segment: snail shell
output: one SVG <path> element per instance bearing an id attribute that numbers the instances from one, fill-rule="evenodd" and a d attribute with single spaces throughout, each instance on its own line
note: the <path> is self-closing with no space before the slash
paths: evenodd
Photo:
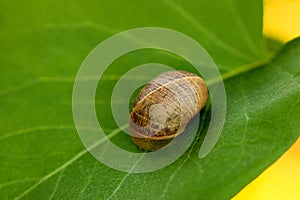
<path id="1" fill-rule="evenodd" d="M 188 123 L 205 105 L 208 97 L 208 91 L 205 82 L 198 76 L 192 73 L 184 71 L 170 71 L 161 74 L 155 78 L 144 87 L 135 99 L 130 116 L 129 126 L 133 142 L 140 148 L 150 152 L 161 148 L 170 142 L 175 137 L 182 133 Z"/>

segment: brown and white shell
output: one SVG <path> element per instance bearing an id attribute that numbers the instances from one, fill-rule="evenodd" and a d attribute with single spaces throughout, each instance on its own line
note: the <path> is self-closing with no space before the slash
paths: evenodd
<path id="1" fill-rule="evenodd" d="M 130 116 L 129 126 L 133 142 L 140 148 L 150 152 L 161 148 L 170 142 L 175 137 L 182 133 L 188 123 L 205 105 L 208 97 L 208 90 L 204 81 L 198 75 L 185 71 L 170 71 L 161 74 L 155 78 L 144 87 L 135 99 Z"/>

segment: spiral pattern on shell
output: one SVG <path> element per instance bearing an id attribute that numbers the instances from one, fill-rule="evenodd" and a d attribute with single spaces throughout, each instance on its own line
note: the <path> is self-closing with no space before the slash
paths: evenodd
<path id="1" fill-rule="evenodd" d="M 140 148 L 149 151 L 153 151 L 161 148 L 170 142 L 175 137 L 182 133 L 188 123 L 205 105 L 208 97 L 208 90 L 204 81 L 198 75 L 184 71 L 170 71 L 161 74 L 155 78 L 144 87 L 135 99 L 130 116 L 129 126 L 133 142 Z"/>

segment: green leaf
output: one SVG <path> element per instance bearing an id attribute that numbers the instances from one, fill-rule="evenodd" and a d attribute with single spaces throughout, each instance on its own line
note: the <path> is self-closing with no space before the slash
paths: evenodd
<path id="1" fill-rule="evenodd" d="M 258 0 L 247 2 L 235 0 L 220 1 L 135 1 L 60 1 L 60 3 L 48 1 L 39 2 L 31 1 L 0 1 L 0 46 L 1 79 L 0 77 L 0 142 L 1 146 L 0 161 L 0 199 L 104 199 L 108 197 L 122 199 L 155 199 L 159 198 L 178 199 L 228 199 L 235 194 L 281 155 L 296 140 L 300 133 L 299 78 L 300 70 L 300 39 L 290 42 L 268 65 L 262 65 L 270 56 L 262 36 L 262 3 Z M 86 151 L 81 143 L 73 124 L 72 111 L 72 89 L 76 73 L 83 59 L 99 42 L 114 34 L 127 29 L 144 26 L 157 26 L 169 28 L 185 33 L 203 45 L 218 65 L 224 77 L 227 97 L 227 115 L 224 129 L 220 139 L 211 153 L 203 159 L 198 159 L 198 153 L 209 122 L 209 111 L 202 119 L 203 126 L 189 150 L 178 160 L 166 168 L 146 174 L 128 174 L 111 169 L 100 163 Z M 130 53 L 116 60 L 106 72 L 106 77 L 116 77 L 101 80 L 97 91 L 96 106 L 99 121 L 113 142 L 128 150 L 137 151 L 128 136 L 119 132 L 111 118 L 109 99 L 111 90 L 117 79 L 127 70 L 138 64 L 153 62 L 165 63 L 177 69 L 193 70 L 186 61 L 169 53 L 152 50 L 145 50 Z"/>

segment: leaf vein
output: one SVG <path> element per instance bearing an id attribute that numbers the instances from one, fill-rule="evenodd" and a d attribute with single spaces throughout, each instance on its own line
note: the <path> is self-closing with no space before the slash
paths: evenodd
<path id="1" fill-rule="evenodd" d="M 205 111 L 202 118 L 201 123 L 201 125 L 198 133 L 196 138 L 193 143 L 188 153 L 186 158 L 184 160 L 175 170 L 170 177 L 163 192 L 160 197 L 160 198 L 164 198 L 165 197 L 170 185 L 176 174 L 183 166 L 189 159 L 190 158 L 194 148 L 200 138 L 200 134 L 203 129 L 204 125 L 204 120 L 207 114 L 209 106 L 206 106 Z"/>
<path id="2" fill-rule="evenodd" d="M 249 60 L 253 60 L 253 58 L 242 52 L 232 47 L 221 40 L 209 30 L 200 23 L 189 13 L 181 6 L 170 0 L 162 0 L 162 2 L 163 2 L 172 9 L 174 10 L 188 21 L 197 29 L 201 32 L 207 37 L 214 41 L 216 45 L 217 45 L 225 50 L 229 53 L 235 56 L 243 59 L 249 61 Z"/>
<path id="3" fill-rule="evenodd" d="M 54 196 L 56 192 L 61 180 L 63 176 L 63 173 L 65 169 L 63 169 L 60 173 L 58 177 L 55 185 L 53 191 L 50 196 L 49 199 L 49 200 L 53 199 Z"/>
<path id="4" fill-rule="evenodd" d="M 108 135 L 102 139 L 97 141 L 93 144 L 78 153 L 66 162 L 46 175 L 43 177 L 37 182 L 23 192 L 19 195 L 14 198 L 16 200 L 20 199 L 29 193 L 40 185 L 47 180 L 53 176 L 66 168 L 84 155 L 88 152 L 96 147 L 100 144 L 104 142 L 108 139 L 111 138 L 121 131 L 119 128 L 117 129 L 116 129 Z"/>
<path id="5" fill-rule="evenodd" d="M 141 156 L 132 167 L 129 171 L 130 172 L 127 172 L 120 182 L 116 188 L 107 199 L 111 199 L 118 191 L 121 187 L 124 182 L 129 176 L 130 175 L 131 175 L 133 170 L 144 156 L 144 155 L 148 153 L 143 153 L 143 155 L 141 155 Z"/>
<path id="6" fill-rule="evenodd" d="M 231 0 L 226 0 L 227 2 L 227 4 L 230 10 L 233 14 L 233 18 L 238 26 L 240 30 L 245 37 L 243 37 L 245 41 L 246 41 L 253 53 L 257 55 L 257 52 L 261 52 L 260 51 L 255 44 L 255 43 L 252 37 L 250 36 L 249 31 L 247 31 L 245 26 L 242 20 L 241 20 L 242 18 L 235 5 L 233 1 Z"/>

